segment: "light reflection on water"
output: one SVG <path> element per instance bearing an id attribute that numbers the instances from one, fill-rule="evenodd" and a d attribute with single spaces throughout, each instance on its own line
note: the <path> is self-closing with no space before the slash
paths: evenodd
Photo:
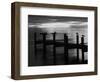
<path id="1" fill-rule="evenodd" d="M 68 52 L 69 58 L 71 61 L 71 58 L 75 57 L 76 59 L 77 55 L 77 50 L 75 49 L 69 49 Z M 56 54 L 59 54 L 64 55 L 64 48 L 62 47 L 58 47 L 60 48 L 56 48 Z M 50 48 L 50 45 L 47 49 L 47 56 L 54 54 L 53 53 L 52 45 Z M 80 48 L 79 51 L 79 59 L 82 60 L 82 52 Z M 85 52 L 84 51 L 85 60 L 87 60 L 87 54 L 89 53 Z"/>
<path id="2" fill-rule="evenodd" d="M 73 43 L 76 44 L 76 33 L 80 34 L 79 35 L 79 43 L 81 43 L 81 36 L 84 35 L 85 36 L 84 39 L 84 43 L 87 44 L 89 43 L 87 43 L 88 41 L 88 36 L 87 27 L 81 27 L 73 28 L 75 27 L 69 28 L 59 28 L 55 27 L 54 29 L 53 27 L 53 31 L 51 28 L 44 28 L 45 32 L 47 32 L 48 33 L 46 37 L 46 39 L 52 40 L 53 38 L 51 32 L 53 33 L 54 32 L 58 33 L 56 35 L 56 40 L 61 40 L 59 39 L 63 40 L 64 38 L 64 34 L 62 33 L 66 33 L 68 36 L 68 41 L 69 43 Z M 69 57 L 76 57 L 76 52 L 77 54 L 76 50 L 77 49 L 69 49 Z M 59 54 L 60 53 L 64 53 L 64 51 L 63 47 L 58 47 L 60 48 L 56 48 L 56 52 Z M 81 53 L 81 49 L 79 49 L 79 58 L 81 59 L 82 58 Z M 48 49 L 49 51 L 46 52 L 49 52 L 50 50 L 52 55 L 52 52 L 52 47 L 49 46 Z M 86 51 L 85 53 L 84 51 L 85 57 L 85 59 L 89 58 L 86 56 L 88 56 Z"/>
<path id="3" fill-rule="evenodd" d="M 60 28 L 56 28 L 52 30 L 52 31 L 51 33 L 50 29 L 45 28 L 43 29 L 42 27 L 42 32 L 40 28 L 37 29 L 41 31 L 39 31 L 37 32 L 38 36 L 37 35 L 37 40 L 41 40 L 43 39 L 42 35 L 38 34 L 41 33 L 47 32 L 48 34 L 46 35 L 46 39 L 49 40 L 53 40 L 53 36 L 54 35 L 50 34 L 56 32 L 57 33 L 56 36 L 56 40 L 63 40 L 59 42 L 63 42 L 64 38 L 64 34 L 65 32 L 68 36 L 68 43 L 71 43 L 76 44 L 76 33 L 80 34 L 79 35 L 79 43 L 81 43 L 81 36 L 84 35 L 85 35 L 84 40 L 85 44 L 89 44 L 87 43 L 88 39 L 87 32 L 87 28 L 81 28 L 75 29 L 77 28 L 70 28 L 72 29 L 68 28 L 62 28 L 64 29 Z M 29 51 L 30 57 L 31 55 L 31 60 L 29 61 L 33 64 L 31 65 L 44 65 L 42 64 L 44 60 L 42 59 L 43 53 L 43 45 L 37 45 L 38 49 L 38 53 L 37 54 L 38 58 L 37 60 L 34 56 L 34 44 L 33 46 L 34 42 L 34 35 L 33 37 L 34 33 L 34 29 L 32 27 L 31 29 L 31 33 L 30 31 L 28 32 L 32 34 L 30 35 L 29 33 L 29 41 L 32 41 L 32 43 L 29 42 L 30 45 L 28 46 L 31 47 Z M 65 63 L 64 62 L 64 58 L 63 60 L 64 54 L 64 48 L 62 47 L 56 47 L 56 56 L 58 60 L 57 62 L 59 62 L 59 64 Z M 46 58 L 47 56 L 48 62 L 51 64 L 49 65 L 53 64 L 53 49 L 52 45 L 50 46 L 48 46 L 46 47 L 47 51 Z M 68 52 L 69 58 L 68 56 L 69 61 L 73 61 L 73 58 L 74 60 L 77 56 L 77 54 L 76 49 L 69 49 Z M 82 53 L 80 48 L 79 51 L 79 60 L 82 60 Z M 88 52 L 84 52 L 85 60 L 88 60 Z M 33 55 L 33 59 L 32 57 Z"/>

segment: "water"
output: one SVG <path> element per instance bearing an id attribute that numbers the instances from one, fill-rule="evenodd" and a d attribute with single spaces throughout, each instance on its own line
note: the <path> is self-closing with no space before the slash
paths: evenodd
<path id="1" fill-rule="evenodd" d="M 63 32 L 64 34 L 65 32 L 68 36 L 68 43 L 72 43 L 76 44 L 76 33 L 80 34 L 79 35 L 79 43 L 81 43 L 81 35 L 85 35 L 84 41 L 87 45 L 88 36 L 87 38 L 87 28 L 77 28 L 79 29 L 73 28 L 53 28 L 53 30 L 50 28 L 41 28 L 43 29 L 37 28 L 37 30 L 33 28 L 30 28 L 28 34 L 29 32 L 29 38 L 28 36 L 29 40 L 29 46 L 28 44 L 29 48 L 29 51 L 28 49 L 29 54 L 28 61 L 29 59 L 28 65 L 31 66 L 39 66 L 50 65 L 54 65 L 54 61 L 53 50 L 53 46 L 51 45 L 52 46 L 47 46 L 46 48 L 47 50 L 46 59 L 43 58 L 43 51 L 42 46 L 44 45 L 38 45 L 37 48 L 38 46 L 38 51 L 37 56 L 35 56 L 34 51 L 34 32 L 36 31 L 38 33 L 37 38 L 37 40 L 42 40 L 42 38 L 43 40 L 42 35 L 38 34 L 40 33 L 47 32 L 48 34 L 46 37 L 46 39 L 51 40 L 53 40 L 53 35 L 50 33 L 57 32 L 56 36 L 56 40 L 61 40 L 59 39 L 63 40 L 64 38 Z M 64 48 L 62 47 L 58 47 L 60 48 L 56 48 L 56 64 L 59 65 L 65 65 L 64 54 Z M 69 58 L 68 56 L 69 62 L 69 64 L 79 64 L 77 63 L 73 63 L 77 61 L 76 60 L 77 54 L 76 49 L 70 49 L 68 50 Z M 79 59 L 81 62 L 82 58 L 82 53 L 80 48 L 79 50 Z M 88 60 L 88 52 L 83 53 L 85 54 L 85 60 Z M 43 63 L 46 62 L 46 64 Z"/>

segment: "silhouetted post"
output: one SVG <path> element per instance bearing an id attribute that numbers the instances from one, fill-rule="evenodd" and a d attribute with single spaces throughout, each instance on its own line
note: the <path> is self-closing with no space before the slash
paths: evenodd
<path id="1" fill-rule="evenodd" d="M 79 63 L 79 35 L 80 34 L 76 33 L 76 39 L 77 51 L 77 63 Z"/>
<path id="2" fill-rule="evenodd" d="M 43 59 L 45 65 L 46 63 L 46 37 L 47 33 L 39 33 L 42 34 L 43 38 Z"/>
<path id="3" fill-rule="evenodd" d="M 65 33 L 64 35 L 64 52 L 65 64 L 68 64 L 68 37 Z"/>
<path id="4" fill-rule="evenodd" d="M 84 35 L 82 35 L 81 40 L 82 52 L 82 63 L 84 63 Z"/>
<path id="5" fill-rule="evenodd" d="M 37 45 L 36 41 L 37 37 L 36 39 L 37 36 L 35 31 L 34 36 L 34 53 L 36 57 L 37 55 L 37 48 L 36 43 Z"/>
<path id="6" fill-rule="evenodd" d="M 55 65 L 56 63 L 56 32 L 52 33 L 53 35 L 53 61 Z"/>

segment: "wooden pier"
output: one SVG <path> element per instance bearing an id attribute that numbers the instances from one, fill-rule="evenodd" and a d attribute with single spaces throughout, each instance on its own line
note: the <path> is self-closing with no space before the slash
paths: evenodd
<path id="1" fill-rule="evenodd" d="M 79 58 L 79 49 L 81 49 L 82 56 L 80 57 L 82 57 L 81 60 L 82 58 L 81 64 L 84 64 L 85 62 L 84 56 L 84 52 L 87 52 L 88 51 L 88 47 L 84 42 L 84 35 L 81 35 L 81 41 L 79 44 L 79 35 L 80 34 L 76 33 L 76 43 L 69 43 L 68 39 L 69 41 L 69 39 L 68 35 L 65 33 L 63 33 L 64 39 L 56 39 L 56 37 L 57 33 L 56 32 L 52 33 L 52 35 L 53 39 L 51 40 L 49 40 L 45 37 L 49 34 L 45 33 L 40 33 L 40 34 L 43 39 L 41 40 L 37 40 L 37 33 L 34 33 L 34 53 L 36 57 L 37 55 L 38 50 L 37 45 L 43 44 L 42 48 L 43 46 L 43 54 L 42 52 L 43 56 L 43 58 L 45 65 L 46 63 L 46 57 L 48 53 L 47 52 L 47 48 L 46 47 L 50 45 L 53 45 L 53 64 L 56 65 L 56 56 L 57 56 L 56 52 L 57 54 L 56 49 L 58 47 L 64 47 L 64 54 L 63 52 L 64 56 L 65 64 L 69 64 L 69 52 L 68 54 L 70 48 L 71 49 L 76 49 L 76 53 L 77 51 L 76 56 L 77 54 L 76 58 L 76 62 L 79 63 L 80 63 Z"/>

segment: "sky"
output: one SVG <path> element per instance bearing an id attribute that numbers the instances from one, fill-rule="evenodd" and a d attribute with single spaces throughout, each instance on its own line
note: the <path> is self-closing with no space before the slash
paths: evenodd
<path id="1" fill-rule="evenodd" d="M 87 42 L 88 34 L 87 36 L 88 32 L 87 30 L 88 28 L 88 18 L 84 17 L 69 17 L 65 16 L 67 17 L 62 16 L 64 17 L 60 16 L 46 16 L 32 15 L 28 15 L 28 28 L 30 28 L 37 29 L 35 28 L 40 29 L 42 29 L 42 32 L 44 29 L 44 32 L 51 33 L 55 32 L 60 33 L 66 33 L 72 38 L 73 38 L 74 41 L 75 35 L 77 32 L 81 35 L 85 35 L 86 36 L 85 40 L 86 39 L 85 41 Z M 57 38 L 61 38 L 61 36 L 57 36 Z"/>

